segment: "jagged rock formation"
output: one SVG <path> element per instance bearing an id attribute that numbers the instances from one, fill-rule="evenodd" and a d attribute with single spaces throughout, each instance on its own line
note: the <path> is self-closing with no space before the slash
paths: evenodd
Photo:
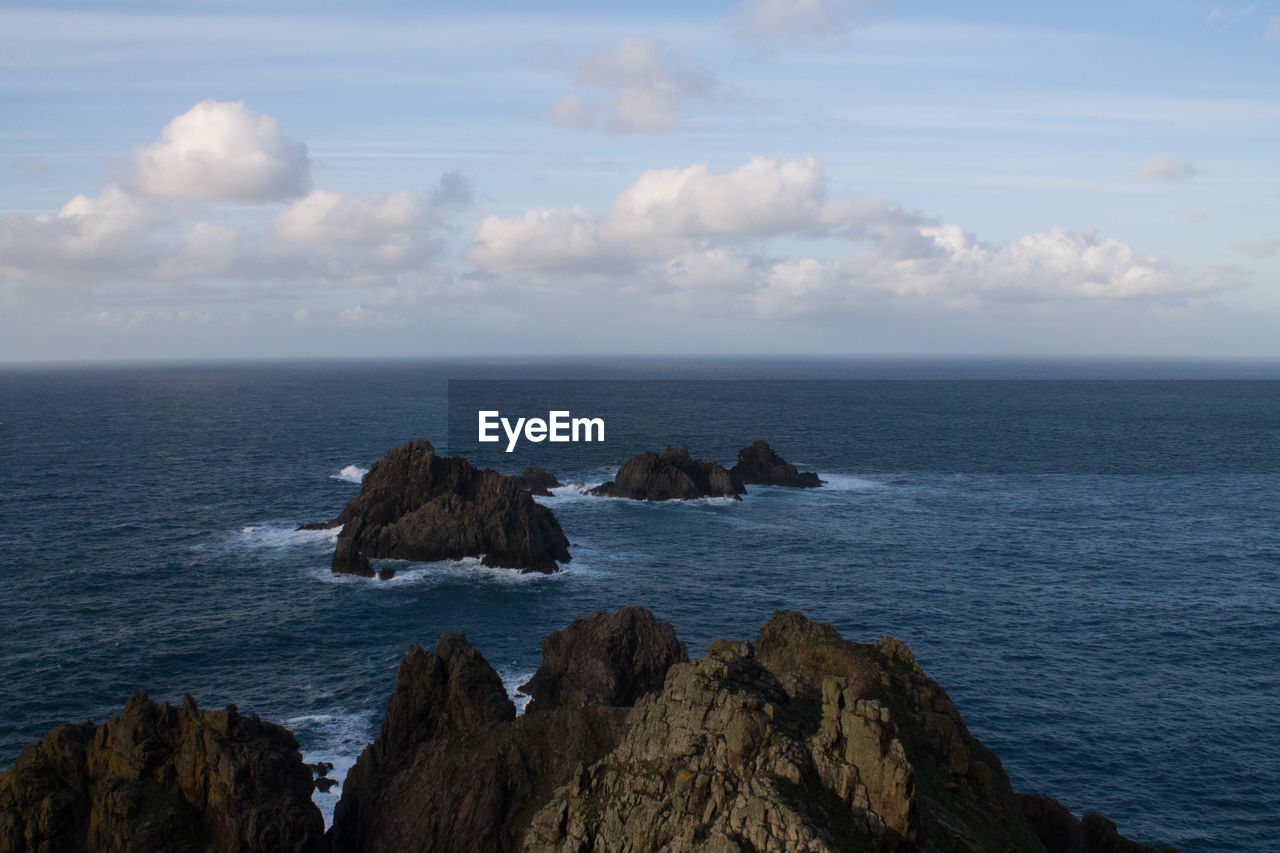
<path id="1" fill-rule="evenodd" d="M 575 706 L 557 705 L 544 696 L 538 710 L 517 718 L 498 675 L 462 635 L 442 635 L 433 654 L 415 645 L 401 663 L 379 739 L 365 750 L 347 776 L 330 835 L 336 853 L 364 851 L 517 851 L 533 812 L 584 765 L 590 765 L 611 751 L 622 736 L 627 709 L 608 704 L 618 698 L 616 685 L 654 682 L 656 658 L 644 652 L 630 658 L 609 652 L 630 645 L 634 650 L 664 649 L 675 634 L 645 611 L 628 608 L 614 615 L 594 613 L 588 629 L 569 629 L 582 643 L 603 642 L 596 650 L 613 662 L 611 674 L 592 673 L 586 678 L 578 667 L 554 665 L 560 684 L 573 684 L 579 701 Z M 591 692 L 596 685 L 615 685 L 599 696 Z M 556 678 L 540 671 L 543 683 L 551 684 Z"/>
<path id="2" fill-rule="evenodd" d="M 552 496 L 551 489 L 563 486 L 554 475 L 534 466 L 530 466 L 517 478 L 522 486 L 532 494 L 547 497 Z"/>
<path id="3" fill-rule="evenodd" d="M 590 490 L 592 495 L 650 501 L 687 500 L 703 497 L 731 497 L 737 499 L 746 489 L 719 464 L 709 460 L 697 460 L 692 458 L 687 447 L 677 450 L 669 445 L 661 454 L 648 452 L 630 458 L 621 465 L 615 479 Z"/>
<path id="4" fill-rule="evenodd" d="M 486 565 L 549 573 L 558 570 L 558 562 L 569 562 L 568 542 L 551 510 L 536 503 L 518 480 L 488 469 L 476 469 L 461 457 L 438 457 L 429 441 L 413 441 L 389 451 L 364 477 L 360 494 L 353 498 L 336 518 L 306 528 L 342 528 L 333 559 L 333 571 L 373 576 L 368 558 L 392 558 L 427 561 L 483 556 Z"/>
<path id="5" fill-rule="evenodd" d="M 730 470 L 730 474 L 743 484 L 752 485 L 766 485 L 805 488 L 819 487 L 823 483 L 815 472 L 802 472 L 775 453 L 765 441 L 757 440 L 737 453 L 737 462 Z"/>
<path id="6" fill-rule="evenodd" d="M 602 610 L 576 620 L 567 628 L 550 633 L 542 645 L 542 664 L 531 680 L 520 689 L 532 698 L 527 713 L 563 706 L 581 706 L 594 701 L 617 707 L 633 705 L 639 697 L 661 688 L 667 672 L 673 664 L 688 661 L 687 650 L 669 623 L 658 622 L 650 611 L 635 607 L 625 607 L 612 614 Z"/>
<path id="7" fill-rule="evenodd" d="M 318 851 L 323 849 L 323 822 L 312 800 L 312 770 L 303 764 L 295 738 L 284 728 L 239 714 L 233 706 L 221 711 L 200 711 L 189 695 L 180 707 L 157 705 L 141 693 L 131 696 L 122 713 L 98 727 L 89 722 L 58 727 L 24 750 L 13 767 L 0 775 L 0 851 L 176 851 Z"/>
<path id="8" fill-rule="evenodd" d="M 382 734 L 351 772 L 335 817 L 335 851 L 633 851 L 949 851 L 1151 853 L 1155 850 L 1124 840 L 1106 820 L 1089 814 L 1080 822 L 1048 798 L 1017 798 L 995 756 L 971 735 L 944 690 L 925 676 L 904 644 L 888 638 L 872 645 L 844 641 L 832 627 L 781 611 L 761 629 L 757 643 L 716 641 L 696 662 L 669 663 L 683 652 L 672 632 L 644 610 L 626 609 L 578 620 L 546 641 L 543 665 L 528 687 L 537 700 L 517 719 L 494 670 L 460 636 L 443 636 L 434 655 L 415 648 L 403 661 Z"/>
<path id="9" fill-rule="evenodd" d="M 1176 848 L 1141 844 L 1120 836 L 1114 823 L 1101 815 L 1086 811 L 1079 820 L 1062 804 L 1048 796 L 1019 794 L 1018 799 L 1024 815 L 1048 853 L 1177 853 Z"/>

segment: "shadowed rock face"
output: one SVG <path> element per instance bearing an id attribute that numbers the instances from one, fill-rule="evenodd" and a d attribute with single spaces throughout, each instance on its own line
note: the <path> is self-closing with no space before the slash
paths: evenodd
<path id="1" fill-rule="evenodd" d="M 558 569 L 557 562 L 569 562 L 568 542 L 551 510 L 536 503 L 518 479 L 487 469 L 476 469 L 461 457 L 439 457 L 430 443 L 415 440 L 391 451 L 364 476 L 360 493 L 331 521 L 308 527 L 328 528 L 343 527 L 333 559 L 334 572 L 373 575 L 368 558 L 395 558 L 418 561 L 429 561 L 483 556 L 485 565 L 551 573 Z"/>
<path id="2" fill-rule="evenodd" d="M 462 638 L 443 636 L 434 655 L 416 648 L 403 660 L 380 740 L 367 750 L 349 776 L 332 833 L 336 851 L 636 851 L 988 851 L 1153 853 L 1122 838 L 1106 820 L 1090 815 L 1078 821 L 1050 799 L 1015 797 L 997 759 L 971 735 L 943 689 L 925 676 L 904 644 L 887 638 L 871 645 L 846 642 L 831 626 L 809 621 L 797 613 L 778 612 L 760 631 L 758 643 L 715 641 L 701 659 L 671 664 L 684 651 L 668 627 L 643 610 L 625 608 L 615 613 L 596 613 L 547 638 L 542 666 L 528 687 L 535 698 L 528 714 L 514 719 L 496 674 Z"/>
<path id="3" fill-rule="evenodd" d="M 1061 803 L 1045 795 L 1029 795 L 1019 794 L 1018 799 L 1024 816 L 1043 844 L 1047 853 L 1177 853 L 1176 848 L 1141 844 L 1120 836 L 1114 823 L 1101 815 L 1086 811 L 1079 820 Z"/>
<path id="4" fill-rule="evenodd" d="M 518 478 L 522 486 L 532 494 L 547 497 L 552 496 L 551 489 L 563 486 L 555 476 L 537 467 L 529 466 Z"/>
<path id="5" fill-rule="evenodd" d="M 0 775 L 0 851 L 168 850 L 173 851 L 317 851 L 323 849 L 322 817 L 310 798 L 313 790 L 312 770 L 303 764 L 294 735 L 279 726 L 239 715 L 233 706 L 221 711 L 200 711 L 188 695 L 180 708 L 152 703 L 144 694 L 134 694 L 120 715 L 99 726 L 89 723 L 61 726 L 24 750 L 14 766 Z"/>
<path id="6" fill-rule="evenodd" d="M 415 645 L 401 662 L 379 739 L 365 750 L 346 778 L 330 836 L 335 851 L 520 851 L 525 829 L 538 806 L 550 800 L 554 789 L 570 781 L 582 766 L 594 763 L 615 747 L 623 732 L 627 708 L 613 707 L 622 695 L 638 695 L 639 684 L 661 683 L 664 673 L 653 670 L 655 658 L 648 651 L 628 659 L 617 654 L 619 647 L 672 652 L 673 631 L 646 611 L 628 608 L 618 614 L 593 614 L 589 629 L 573 631 L 585 655 L 617 660 L 612 678 L 586 677 L 572 665 L 557 668 L 561 683 L 574 684 L 579 702 L 575 707 L 555 707 L 544 698 L 542 711 L 517 718 L 497 673 L 461 635 L 442 635 L 433 654 Z M 636 660 L 634 679 L 626 676 L 632 659 Z"/>
<path id="7" fill-rule="evenodd" d="M 730 470 L 730 474 L 743 484 L 811 488 L 821 486 L 822 482 L 816 473 L 808 472 L 798 472 L 795 466 L 788 463 L 774 452 L 766 442 L 758 440 L 738 452 L 736 464 Z"/>
<path id="8" fill-rule="evenodd" d="M 737 499 L 746 490 L 720 465 L 710 460 L 697 460 L 692 458 L 687 447 L 677 450 L 669 446 L 660 454 L 647 452 L 630 458 L 621 465 L 615 479 L 591 490 L 592 495 L 651 501 L 676 500 L 689 500 L 704 497 L 729 497 Z"/>
<path id="9" fill-rule="evenodd" d="M 580 706 L 594 701 L 613 706 L 630 706 L 642 695 L 660 689 L 667 672 L 673 664 L 688 661 L 688 653 L 669 623 L 658 622 L 649 610 L 627 606 L 612 614 L 602 610 L 574 621 L 569 627 L 549 634 L 542 646 L 542 664 L 530 681 L 520 689 L 532 698 L 527 712 L 531 713 L 562 706 Z"/>

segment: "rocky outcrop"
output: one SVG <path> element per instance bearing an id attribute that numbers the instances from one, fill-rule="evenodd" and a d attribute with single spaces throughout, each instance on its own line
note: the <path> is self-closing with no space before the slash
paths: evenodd
<path id="1" fill-rule="evenodd" d="M 551 489 L 563 486 L 554 475 L 534 466 L 530 466 L 517 478 L 522 487 L 534 495 L 547 497 L 552 496 Z"/>
<path id="2" fill-rule="evenodd" d="M 673 664 L 688 661 L 688 653 L 669 623 L 658 622 L 649 610 L 625 606 L 614 613 L 598 611 L 585 618 L 576 619 L 570 626 L 549 635 L 542 645 L 542 664 L 530 681 L 520 689 L 532 699 L 526 711 L 530 713 L 562 706 L 581 706 L 593 701 L 617 707 L 633 705 L 639 697 L 661 688 L 667 672 Z"/>
<path id="3" fill-rule="evenodd" d="M 904 644 L 888 638 L 870 645 L 846 641 L 831 627 L 785 611 L 774 615 L 753 643 L 716 641 L 698 661 L 668 663 L 684 654 L 671 629 L 642 610 L 625 608 L 613 614 L 598 612 L 547 638 L 542 668 L 528 686 L 536 701 L 517 719 L 494 670 L 461 637 L 443 636 L 434 655 L 415 648 L 403 661 L 382 734 L 349 774 L 332 833 L 336 851 L 635 851 L 946 851 L 1065 851 L 1149 853 L 1156 850 L 1122 839 L 1109 822 L 1092 814 L 1079 821 L 1051 799 L 1015 796 L 997 758 L 971 735 L 943 689 L 926 677 Z"/>
<path id="4" fill-rule="evenodd" d="M 730 474 L 743 484 L 810 488 L 819 487 L 823 483 L 815 472 L 799 472 L 795 466 L 788 463 L 773 451 L 767 443 L 762 440 L 758 440 L 738 452 L 736 464 L 730 470 Z"/>
<path id="5" fill-rule="evenodd" d="M 346 777 L 342 798 L 336 807 L 331 839 L 334 851 L 519 851 L 532 814 L 580 770 L 607 755 L 623 736 L 628 708 L 615 706 L 624 696 L 637 695 L 638 687 L 620 685 L 629 670 L 646 683 L 662 683 L 662 674 L 651 669 L 658 658 L 648 650 L 670 649 L 673 632 L 646 612 L 630 608 L 612 616 L 592 615 L 589 629 L 569 629 L 580 644 L 583 661 L 593 655 L 611 661 L 615 678 L 600 677 L 558 657 L 544 664 L 560 674 L 557 684 L 574 684 L 575 704 L 558 704 L 544 695 L 538 711 L 517 718 L 498 675 L 462 635 L 443 635 L 432 654 L 415 645 L 401 662 L 379 739 L 365 750 Z M 618 649 L 632 648 L 631 665 Z"/>
<path id="6" fill-rule="evenodd" d="M 101 725 L 86 723 L 58 727 L 23 751 L 14 766 L 0 775 L 0 851 L 166 850 L 173 851 L 321 851 L 324 823 L 312 800 L 312 769 L 303 764 L 294 735 L 278 726 L 240 715 L 232 705 L 221 711 L 201 711 L 188 695 L 181 706 L 157 705 L 140 692 L 130 698 L 122 713 Z"/>
<path id="7" fill-rule="evenodd" d="M 549 573 L 558 570 L 558 562 L 569 562 L 568 542 L 551 510 L 536 503 L 518 480 L 488 469 L 476 469 L 461 457 L 439 457 L 427 441 L 413 441 L 392 450 L 364 476 L 361 491 L 336 518 L 309 528 L 342 528 L 332 566 L 335 572 L 373 576 L 369 558 L 396 558 L 421 562 L 482 556 L 486 565 Z"/>
<path id="8" fill-rule="evenodd" d="M 737 499 L 746 489 L 720 465 L 710 460 L 699 460 L 692 458 L 687 447 L 677 450 L 669 446 L 661 454 L 648 452 L 630 458 L 621 465 L 615 479 L 590 490 L 591 495 L 649 501 L 688 500 L 704 497 L 725 497 Z"/>
<path id="9" fill-rule="evenodd" d="M 1154 846 L 1134 842 L 1120 835 L 1114 823 L 1101 815 L 1087 811 L 1078 819 L 1061 803 L 1045 795 L 1020 795 L 1018 798 L 1023 814 L 1048 853 L 1177 853 L 1176 848 Z"/>

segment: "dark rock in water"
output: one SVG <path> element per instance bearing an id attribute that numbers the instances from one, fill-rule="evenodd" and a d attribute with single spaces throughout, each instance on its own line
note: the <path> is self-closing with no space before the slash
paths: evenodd
<path id="1" fill-rule="evenodd" d="M 188 695 L 180 708 L 151 702 L 144 694 L 134 694 L 120 714 L 100 726 L 86 723 L 58 727 L 23 751 L 14 766 L 0 775 L 0 851 L 166 850 L 179 851 L 318 851 L 323 849 L 323 820 L 311 797 L 313 786 L 311 770 L 302 762 L 294 735 L 279 726 L 242 716 L 232 706 L 222 711 L 201 711 Z"/>
<path id="2" fill-rule="evenodd" d="M 367 556 L 359 550 L 351 537 L 342 536 L 338 538 L 332 561 L 332 568 L 334 572 L 360 575 L 368 577 L 373 577 L 375 573 Z"/>
<path id="3" fill-rule="evenodd" d="M 329 836 L 336 853 L 359 851 L 512 851 L 521 849 L 521 839 L 535 809 L 582 769 L 608 753 L 621 737 L 627 709 L 594 704 L 576 708 L 559 708 L 517 718 L 496 671 L 459 635 L 443 635 L 432 654 L 415 645 L 402 660 L 378 741 L 366 748 L 346 778 Z"/>
<path id="4" fill-rule="evenodd" d="M 758 440 L 738 452 L 736 463 L 730 471 L 741 483 L 752 485 L 765 485 L 807 488 L 817 487 L 823 484 L 815 472 L 798 472 L 795 466 L 788 463 L 774 452 L 766 442 Z"/>
<path id="5" fill-rule="evenodd" d="M 363 480 L 360 494 L 350 500 L 341 514 L 320 527 L 343 527 L 333 561 L 333 571 L 373 576 L 368 558 L 396 558 L 420 562 L 483 556 L 485 565 L 551 573 L 558 569 L 557 562 L 569 562 L 568 542 L 551 510 L 535 502 L 518 480 L 488 469 L 476 469 L 461 457 L 439 457 L 429 442 L 414 441 L 392 450 L 371 468 Z"/>
<path id="6" fill-rule="evenodd" d="M 669 623 L 658 622 L 649 610 L 625 606 L 612 614 L 602 610 L 575 620 L 569 627 L 549 634 L 542 646 L 542 664 L 530 681 L 519 689 L 532 698 L 526 713 L 532 713 L 565 705 L 580 706 L 592 701 L 613 706 L 630 706 L 642 695 L 660 689 L 670 666 L 688 660 L 688 653 Z"/>
<path id="7" fill-rule="evenodd" d="M 334 764 L 327 762 L 318 762 L 310 766 L 313 772 L 318 778 L 322 778 L 327 777 L 329 773 L 333 770 Z"/>
<path id="8" fill-rule="evenodd" d="M 563 486 L 555 476 L 534 466 L 530 466 L 517 478 L 523 487 L 532 494 L 547 497 L 552 496 L 551 489 Z"/>
<path id="9" fill-rule="evenodd" d="M 338 781 L 327 776 L 323 776 L 315 780 L 314 784 L 316 789 L 324 793 L 329 793 L 334 787 L 338 786 Z"/>
<path id="10" fill-rule="evenodd" d="M 687 447 L 678 451 L 669 446 L 660 454 L 647 452 L 630 458 L 621 465 L 615 479 L 591 490 L 592 495 L 650 501 L 687 500 L 703 497 L 731 497 L 737 499 L 745 490 L 740 482 L 719 464 L 709 460 L 697 460 L 692 458 Z"/>
<path id="11" fill-rule="evenodd" d="M 1086 811 L 1082 818 L 1076 818 L 1065 806 L 1049 796 L 1018 794 L 1018 799 L 1024 816 L 1044 846 L 1046 853 L 1179 853 L 1178 848 L 1153 846 L 1135 842 L 1120 836 L 1114 823 L 1101 815 Z"/>

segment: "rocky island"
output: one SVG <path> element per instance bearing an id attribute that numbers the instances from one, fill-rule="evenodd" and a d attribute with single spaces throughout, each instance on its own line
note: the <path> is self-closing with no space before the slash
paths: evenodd
<path id="1" fill-rule="evenodd" d="M 669 445 L 662 453 L 646 452 L 629 458 L 620 466 L 616 478 L 589 491 L 590 495 L 625 498 L 644 501 L 687 500 L 707 497 L 738 498 L 746 490 L 727 470 L 714 461 L 694 459 L 686 446 L 679 451 Z"/>
<path id="2" fill-rule="evenodd" d="M 546 638 L 541 666 L 526 687 L 534 700 L 520 717 L 495 670 L 462 634 L 444 634 L 430 652 L 415 644 L 400 662 L 379 735 L 349 771 L 330 831 L 321 837 L 319 812 L 307 798 L 314 782 L 289 732 L 234 711 L 200 712 L 189 698 L 177 709 L 134 696 L 122 715 L 97 728 L 90 723 L 59 727 L 25 750 L 14 767 L 0 774 L 0 852 L 73 850 L 328 851 L 335 853 L 520 851 L 764 853 L 768 851 L 1026 851 L 1030 853 L 1157 853 L 1170 850 L 1129 841 L 1105 818 L 1088 813 L 1079 819 L 1047 795 L 1015 795 L 997 757 L 972 735 L 944 690 L 925 675 L 907 646 L 889 637 L 868 645 L 844 640 L 833 627 L 792 612 L 776 612 L 752 642 L 717 640 L 693 662 L 671 628 L 640 607 L 593 613 Z"/>
<path id="3" fill-rule="evenodd" d="M 799 472 L 796 467 L 782 458 L 763 440 L 757 440 L 737 453 L 737 462 L 728 472 L 739 482 L 748 485 L 763 485 L 805 488 L 820 487 L 822 483 L 817 474 L 812 472 Z"/>
<path id="4" fill-rule="evenodd" d="M 488 469 L 476 469 L 463 457 L 440 457 L 428 441 L 412 441 L 392 450 L 372 466 L 363 479 L 360 493 L 349 501 L 341 513 L 329 521 L 303 526 L 309 529 L 341 529 L 332 564 L 334 572 L 373 576 L 370 557 L 423 561 L 482 557 L 485 565 L 546 573 L 558 571 L 558 563 L 570 562 L 567 539 L 551 510 L 535 502 L 523 480 Z"/>

